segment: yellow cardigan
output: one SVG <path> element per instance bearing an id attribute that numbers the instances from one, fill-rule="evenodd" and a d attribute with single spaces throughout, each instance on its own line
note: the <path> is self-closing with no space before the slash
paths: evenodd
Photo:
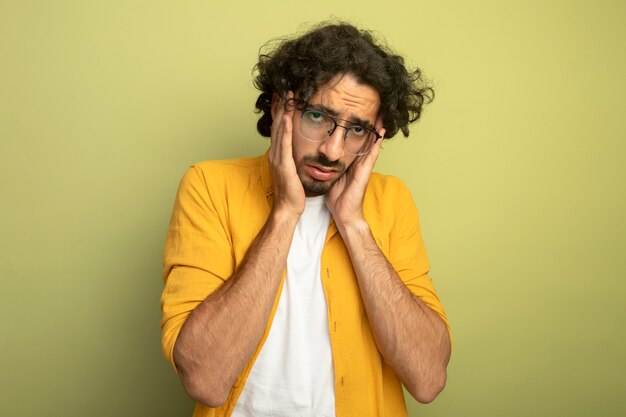
<path id="1" fill-rule="evenodd" d="M 272 202 L 272 185 L 266 153 L 260 157 L 204 162 L 192 165 L 180 183 L 164 250 L 164 289 L 161 300 L 162 314 L 162 348 L 167 359 L 173 364 L 173 348 L 180 330 L 191 311 L 233 274 L 241 263 L 250 245 L 268 218 Z M 336 413 L 337 417 L 355 416 L 362 417 L 406 417 L 406 409 L 400 382 L 391 368 L 383 361 L 374 341 L 349 256 L 335 225 L 331 220 L 321 258 L 321 277 L 327 301 L 330 338 L 334 365 Z M 417 210 L 406 186 L 396 178 L 373 173 L 366 192 L 363 205 L 364 214 L 378 245 L 408 289 L 442 317 L 447 326 L 448 321 L 428 275 L 429 265 L 419 227 Z M 231 415 L 251 369 L 268 334 L 277 307 L 284 275 L 264 334 L 254 354 L 235 382 L 225 404 L 215 410 L 197 402 L 193 417 L 227 417 Z"/>

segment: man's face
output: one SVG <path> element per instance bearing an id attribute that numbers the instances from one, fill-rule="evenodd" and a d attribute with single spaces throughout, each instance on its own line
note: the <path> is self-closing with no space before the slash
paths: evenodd
<path id="1" fill-rule="evenodd" d="M 312 142 L 304 138 L 300 132 L 301 112 L 297 110 L 293 114 L 293 156 L 296 166 L 297 173 L 302 183 L 307 197 L 325 194 L 355 160 L 357 156 L 344 151 L 345 128 L 337 127 L 333 133 L 321 142 Z M 352 76 L 347 75 L 335 78 L 323 86 L 309 99 L 308 106 L 315 108 L 322 106 L 332 112 L 337 119 L 342 119 L 338 124 L 345 125 L 365 123 L 373 127 L 376 123 L 380 102 L 379 93 L 370 86 L 358 83 Z"/>

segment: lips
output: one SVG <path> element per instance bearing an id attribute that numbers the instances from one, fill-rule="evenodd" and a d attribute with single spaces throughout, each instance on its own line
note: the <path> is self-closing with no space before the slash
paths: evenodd
<path id="1" fill-rule="evenodd" d="M 336 170 L 324 167 L 320 167 L 311 165 L 307 165 L 307 169 L 311 177 L 317 180 L 322 181 L 327 181 L 334 178 L 338 174 Z"/>

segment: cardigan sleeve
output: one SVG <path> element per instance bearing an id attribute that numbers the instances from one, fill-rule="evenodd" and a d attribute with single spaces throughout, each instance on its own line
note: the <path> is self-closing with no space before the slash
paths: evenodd
<path id="1" fill-rule="evenodd" d="M 167 360 L 174 365 L 173 350 L 178 335 L 184 323 L 194 308 L 219 287 L 233 274 L 234 266 L 231 241 L 225 221 L 226 213 L 218 211 L 212 199 L 211 190 L 216 193 L 216 176 L 207 175 L 207 171 L 191 166 L 183 177 L 179 186 L 166 239 L 163 256 L 164 261 L 163 278 L 165 283 L 161 298 L 161 311 L 162 349 Z"/>
<path id="2" fill-rule="evenodd" d="M 394 178 L 397 185 L 394 189 L 395 193 L 394 206 L 391 211 L 395 215 L 389 238 L 389 261 L 400 278 L 413 295 L 417 297 L 440 316 L 450 332 L 449 322 L 440 300 L 435 290 L 429 274 L 430 266 L 419 224 L 419 215 L 408 188 L 399 180 Z"/>

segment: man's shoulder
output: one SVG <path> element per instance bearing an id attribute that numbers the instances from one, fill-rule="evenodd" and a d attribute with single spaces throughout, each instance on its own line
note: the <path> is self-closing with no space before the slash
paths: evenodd
<path id="1" fill-rule="evenodd" d="M 411 216 L 415 213 L 415 205 L 410 191 L 403 181 L 397 177 L 389 175 L 373 172 L 370 179 L 363 203 L 363 212 L 375 236 L 383 236 L 390 232 L 398 222 Z"/>
<path id="2" fill-rule="evenodd" d="M 411 194 L 405 184 L 400 178 L 390 175 L 377 172 L 372 172 L 368 186 L 367 192 L 379 196 L 395 197 L 400 194 Z"/>
<path id="3" fill-rule="evenodd" d="M 217 160 L 207 160 L 191 164 L 196 169 L 202 171 L 210 171 L 221 172 L 225 174 L 240 171 L 252 171 L 260 169 L 262 161 L 263 155 L 262 156 L 225 159 Z"/>
<path id="4" fill-rule="evenodd" d="M 235 193 L 250 189 L 251 185 L 255 185 L 262 186 L 264 174 L 262 175 L 265 155 L 256 157 L 234 158 L 230 159 L 214 160 L 207 160 L 191 164 L 183 178 L 181 183 L 183 187 L 190 187 L 198 189 L 204 189 L 211 194 Z"/>

